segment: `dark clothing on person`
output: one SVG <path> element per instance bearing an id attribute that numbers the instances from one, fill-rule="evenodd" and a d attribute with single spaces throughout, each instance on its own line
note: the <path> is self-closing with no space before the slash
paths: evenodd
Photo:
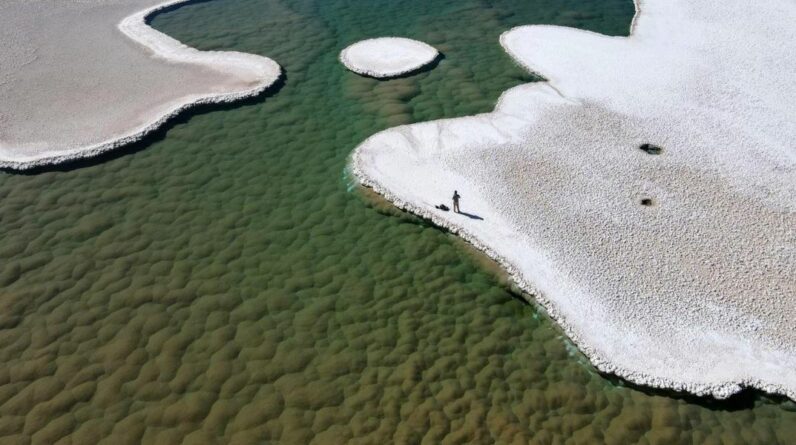
<path id="1" fill-rule="evenodd" d="M 453 200 L 453 209 L 455 213 L 460 213 L 459 204 L 460 196 L 457 191 L 454 191 L 454 194 L 452 198 Z"/>

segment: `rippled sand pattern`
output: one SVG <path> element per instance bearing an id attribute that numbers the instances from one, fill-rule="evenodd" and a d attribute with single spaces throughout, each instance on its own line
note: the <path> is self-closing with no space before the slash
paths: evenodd
<path id="1" fill-rule="evenodd" d="M 264 443 L 565 443 L 787 443 L 796 437 L 796 405 L 746 394 L 724 404 L 639 391 L 597 374 L 542 313 L 517 299 L 496 268 L 456 239 L 390 207 L 365 192 L 353 191 L 344 170 L 349 152 L 369 134 L 396 124 L 488 111 L 504 89 L 530 79 L 501 50 L 496 39 L 503 30 L 525 23 L 554 23 L 625 35 L 633 10 L 629 1 L 531 1 L 518 8 L 513 1 L 326 1 L 229 0 L 194 4 L 157 17 L 154 26 L 200 49 L 231 49 L 271 56 L 286 68 L 286 83 L 276 95 L 245 105 L 186 118 L 142 144 L 102 161 L 32 175 L 0 174 L 0 433 L 0 443 Z M 447 57 L 434 70 L 385 83 L 351 74 L 336 61 L 339 50 L 356 40 L 395 33 L 437 46 Z"/>

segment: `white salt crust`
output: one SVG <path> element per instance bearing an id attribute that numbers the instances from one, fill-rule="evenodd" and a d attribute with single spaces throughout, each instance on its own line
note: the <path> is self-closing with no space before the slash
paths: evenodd
<path id="1" fill-rule="evenodd" d="M 349 46 L 342 50 L 339 57 L 342 64 L 355 73 L 362 75 L 379 78 L 395 77 L 415 71 L 431 63 L 439 56 L 439 52 L 428 44 L 412 39 L 397 37 L 383 37 L 360 41 Z"/>
<path id="2" fill-rule="evenodd" d="M 796 39 L 796 4 L 788 0 L 776 0 L 763 6 L 739 0 L 646 0 L 637 2 L 630 38 L 613 37 L 557 26 L 520 26 L 501 35 L 501 44 L 522 66 L 547 78 L 549 82 L 520 85 L 505 92 L 492 113 L 395 127 L 368 138 L 353 153 L 350 167 L 363 185 L 371 187 L 396 205 L 455 232 L 501 264 L 522 288 L 539 301 L 598 369 L 638 384 L 724 398 L 748 386 L 796 399 L 796 127 L 793 44 Z M 462 210 L 484 219 L 435 210 L 434 205 L 449 202 L 455 188 L 462 196 Z M 663 147 L 661 155 L 649 154 L 637 148 L 645 142 Z M 643 198 L 652 198 L 653 206 L 640 205 Z"/>
<path id="3" fill-rule="evenodd" d="M 156 4 L 126 17 L 118 24 L 118 39 L 129 39 L 144 48 L 131 48 L 134 52 L 149 51 L 149 62 L 154 67 L 158 65 L 178 66 L 183 64 L 205 81 L 202 85 L 185 85 L 186 79 L 175 78 L 170 87 L 178 97 L 169 97 L 121 128 L 108 126 L 100 128 L 87 126 L 85 140 L 100 140 L 100 142 L 85 143 L 63 142 L 58 134 L 50 134 L 35 143 L 14 145 L 3 141 L 3 132 L 0 126 L 0 167 L 21 170 L 91 157 L 139 140 L 185 110 L 198 105 L 227 103 L 258 95 L 274 84 L 281 75 L 281 67 L 274 61 L 263 56 L 229 51 L 200 51 L 187 46 L 147 25 L 147 20 L 157 12 L 190 0 L 172 0 L 161 2 L 154 0 L 127 0 L 119 4 L 137 9 L 148 4 Z M 89 10 L 103 4 L 90 1 L 68 4 L 55 4 L 56 8 Z M 67 71 L 67 67 L 52 66 L 47 68 L 47 75 L 56 81 Z M 113 100 L 113 107 L 124 107 L 129 98 L 120 92 Z M 68 121 L 76 116 L 68 108 L 60 119 Z M 194 92 L 182 94 L 181 87 L 206 90 L 198 94 Z M 71 91 L 43 91 L 56 97 Z M 24 85 L 36 90 L 32 94 L 41 93 L 40 84 Z M 141 82 L 137 79 L 119 78 L 118 83 Z M 105 58 L 109 54 L 92 54 L 89 60 Z M 86 59 L 72 58 L 69 63 L 86 64 Z M 88 48 L 99 47 L 98 42 L 85 41 Z M 27 74 L 24 69 L 14 74 L 23 79 Z M 86 98 L 72 97 L 70 101 L 79 102 Z M 49 122 L 43 121 L 36 125 L 46 128 Z M 9 10 L 16 5 L 12 2 L 7 5 Z M 95 107 L 102 107 L 108 104 L 98 103 Z M 12 52 L 7 59 L 15 57 Z M 12 106 L 10 113 L 16 112 Z"/>

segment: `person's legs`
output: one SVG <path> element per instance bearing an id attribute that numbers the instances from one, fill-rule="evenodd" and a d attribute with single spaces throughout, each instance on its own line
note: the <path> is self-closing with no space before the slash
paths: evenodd
<path id="1" fill-rule="evenodd" d="M 459 209 L 459 204 L 458 202 L 454 202 L 454 211 L 455 213 L 459 213 L 460 212 Z"/>

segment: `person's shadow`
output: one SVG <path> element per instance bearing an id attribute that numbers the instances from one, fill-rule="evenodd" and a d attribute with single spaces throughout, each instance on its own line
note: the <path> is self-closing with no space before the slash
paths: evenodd
<path id="1" fill-rule="evenodd" d="M 462 215 L 466 216 L 471 219 L 478 220 L 483 220 L 485 219 L 480 216 L 460 211 L 458 213 Z"/>

